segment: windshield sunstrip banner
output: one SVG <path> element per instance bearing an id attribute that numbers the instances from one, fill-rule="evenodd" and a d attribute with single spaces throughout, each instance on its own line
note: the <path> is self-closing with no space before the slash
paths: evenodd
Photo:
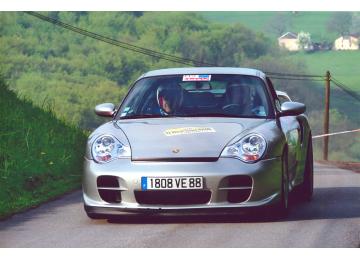
<path id="1" fill-rule="evenodd" d="M 201 74 L 199 75 L 183 75 L 183 81 L 210 81 L 211 79 L 211 75 L 207 74 Z"/>

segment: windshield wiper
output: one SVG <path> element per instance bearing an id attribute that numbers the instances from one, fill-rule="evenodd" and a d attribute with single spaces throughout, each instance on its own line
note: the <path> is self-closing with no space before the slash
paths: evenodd
<path id="1" fill-rule="evenodd" d="M 233 115 L 218 113 L 202 113 L 198 114 L 193 114 L 185 115 L 188 117 L 240 117 L 238 116 Z"/>
<path id="2" fill-rule="evenodd" d="M 167 115 L 156 115 L 150 114 L 134 115 L 130 115 L 119 117 L 120 120 L 125 119 L 133 119 L 152 118 L 164 118 L 183 117 L 217 117 L 236 118 L 265 118 L 261 116 L 251 115 L 253 116 L 239 115 L 235 115 L 219 113 L 201 113 L 199 114 L 187 114 Z"/>
<path id="3" fill-rule="evenodd" d="M 155 115 L 149 114 L 146 114 L 142 115 L 132 115 L 122 116 L 118 118 L 121 119 L 134 119 L 149 118 L 159 118 L 164 116 L 160 115 Z"/>
<path id="4" fill-rule="evenodd" d="M 141 115 L 130 115 L 119 117 L 119 119 L 134 119 L 151 118 L 166 118 L 173 117 L 177 117 L 180 115 L 158 115 L 148 114 L 145 114 Z"/>
<path id="5" fill-rule="evenodd" d="M 190 114 L 185 116 L 190 117 L 219 117 L 236 118 L 266 118 L 262 116 L 252 115 L 235 115 L 219 113 L 202 113 L 200 114 Z"/>

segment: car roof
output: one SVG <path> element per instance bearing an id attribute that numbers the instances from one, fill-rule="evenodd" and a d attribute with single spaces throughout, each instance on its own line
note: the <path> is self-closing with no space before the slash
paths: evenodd
<path id="1" fill-rule="evenodd" d="M 228 74 L 256 76 L 261 78 L 265 80 L 266 76 L 265 75 L 262 71 L 255 69 L 248 68 L 226 67 L 189 67 L 185 68 L 174 68 L 162 69 L 150 71 L 146 73 L 139 77 L 139 79 L 147 77 L 158 76 L 172 75 L 176 75 L 181 74 L 179 75 L 196 74 Z"/>

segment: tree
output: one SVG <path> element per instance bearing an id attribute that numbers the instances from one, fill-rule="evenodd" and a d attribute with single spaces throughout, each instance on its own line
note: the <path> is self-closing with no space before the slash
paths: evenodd
<path id="1" fill-rule="evenodd" d="M 269 22 L 266 29 L 271 33 L 275 34 L 276 36 L 280 36 L 286 32 L 287 31 L 288 31 L 291 26 L 292 22 L 291 17 L 285 13 L 279 13 L 275 15 Z"/>
<path id="2" fill-rule="evenodd" d="M 348 35 L 350 33 L 350 29 L 352 24 L 352 14 L 349 12 L 334 12 L 330 18 L 327 23 L 327 30 L 330 32 L 334 32 L 339 34 L 342 36 Z"/>
<path id="3" fill-rule="evenodd" d="M 352 16 L 352 23 L 350 28 L 350 32 L 351 34 L 360 35 L 360 13 L 354 13 Z"/>
<path id="4" fill-rule="evenodd" d="M 298 35 L 298 39 L 299 47 L 304 50 L 310 50 L 312 46 L 311 37 L 310 33 L 301 31 Z"/>

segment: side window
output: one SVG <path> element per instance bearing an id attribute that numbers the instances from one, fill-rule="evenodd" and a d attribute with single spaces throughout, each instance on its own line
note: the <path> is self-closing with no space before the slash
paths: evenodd
<path id="1" fill-rule="evenodd" d="M 275 102 L 276 109 L 279 111 L 281 111 L 281 104 L 282 104 L 279 99 L 276 99 Z"/>
<path id="2" fill-rule="evenodd" d="M 272 97 L 274 101 L 275 106 L 277 111 L 280 112 L 281 110 L 281 104 L 271 81 L 268 77 L 266 77 L 267 85 L 268 83 L 269 87 Z"/>

